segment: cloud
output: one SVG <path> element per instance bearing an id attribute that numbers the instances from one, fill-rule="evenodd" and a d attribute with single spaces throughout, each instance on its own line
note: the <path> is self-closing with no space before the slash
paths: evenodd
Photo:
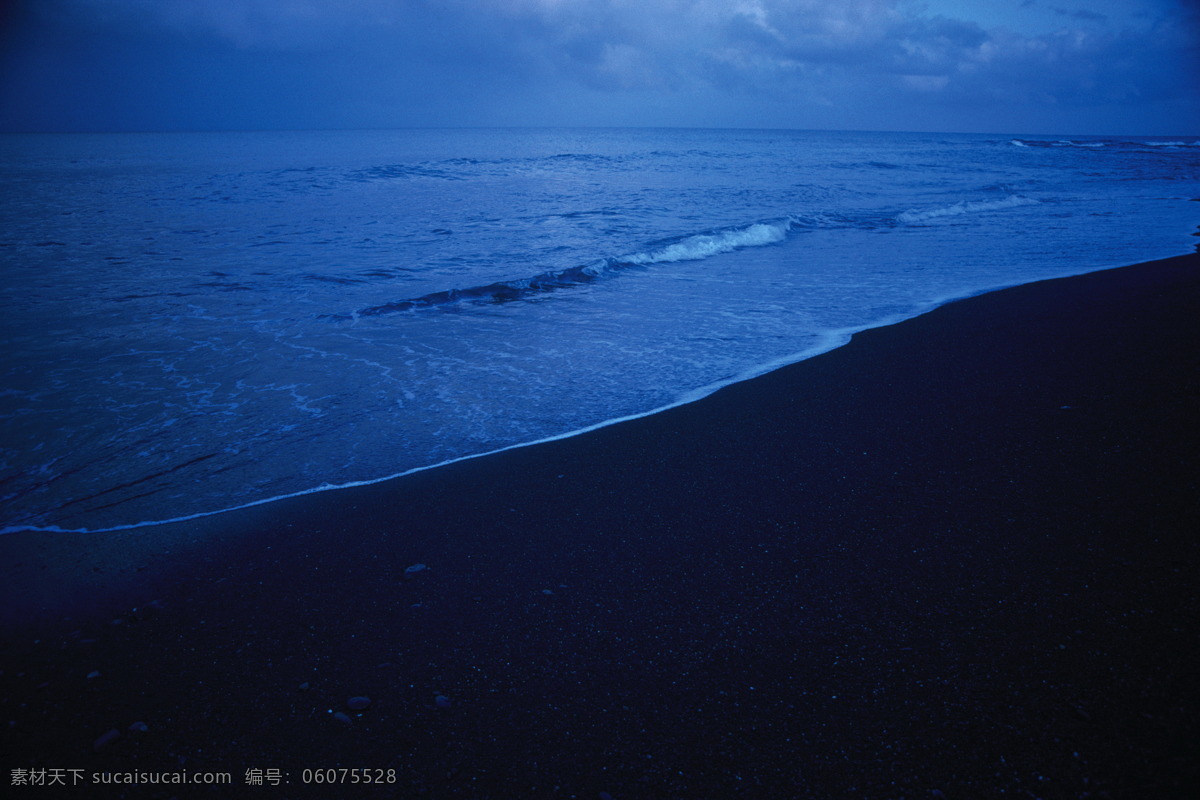
<path id="1" fill-rule="evenodd" d="M 1108 21 L 1108 16 L 1086 9 L 1075 9 L 1075 10 L 1059 8 L 1054 8 L 1055 13 L 1077 20 L 1099 22 L 1103 23 Z"/>
<path id="2" fill-rule="evenodd" d="M 529 52 L 539 54 L 545 63 L 591 87 L 613 89 L 688 90 L 701 84 L 776 97 L 819 92 L 825 84 L 869 92 L 881 82 L 895 91 L 962 99 L 1088 104 L 1169 93 L 1187 95 L 1188 60 L 1196 53 L 1187 28 L 1167 4 L 1159 23 L 1138 31 L 1103 26 L 1106 16 L 1085 10 L 1068 11 L 1068 25 L 1036 36 L 997 27 L 988 29 L 972 21 L 924 14 L 897 0 L 741 0 L 641 1 L 599 0 L 554 3 L 543 0 L 498 0 L 484 5 L 516 19 L 536 20 L 537 24 L 517 26 Z"/>
<path id="3" fill-rule="evenodd" d="M 27 75 L 33 62 L 65 70 L 85 49 L 107 62 L 105 92 L 119 102 L 122 92 L 146 91 L 146 81 L 132 72 L 122 77 L 120 64 L 157 73 L 200 109 L 212 107 L 217 89 L 234 105 L 260 101 L 279 82 L 294 84 L 271 108 L 273 124 L 309 124 L 314 116 L 336 125 L 445 124 L 571 124 L 577 118 L 588 122 L 712 124 L 866 124 L 870 127 L 913 126 L 914 120 L 897 117 L 908 101 L 916 110 L 969 118 L 991 107 L 995 119 L 1011 117 L 1019 105 L 1027 115 L 1101 106 L 1161 102 L 1196 116 L 1196 10 L 1181 2 L 1139 0 L 1146 19 L 1139 27 L 1121 26 L 1112 14 L 1059 7 L 1056 27 L 1035 35 L 1014 26 L 975 21 L 949 4 L 941 15 L 909 0 L 533 0 L 60 0 L 44 0 L 29 7 L 40 22 L 41 51 L 24 50 Z M 311 85 L 307 107 L 284 101 Z M 214 76 L 210 92 L 188 72 Z M 230 110 L 250 125 L 253 108 Z"/>

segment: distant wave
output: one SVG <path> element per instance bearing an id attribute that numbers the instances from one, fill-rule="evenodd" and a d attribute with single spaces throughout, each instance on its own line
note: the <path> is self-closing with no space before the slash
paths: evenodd
<path id="1" fill-rule="evenodd" d="M 908 210 L 896 216 L 896 221 L 903 224 L 917 224 L 940 218 L 967 214 L 1000 210 L 1014 207 L 1037 204 L 1037 200 L 1019 195 L 1009 195 L 1002 199 L 978 201 L 962 201 L 952 205 L 923 209 Z"/>
<path id="2" fill-rule="evenodd" d="M 1053 140 L 1041 140 L 1019 139 L 1014 138 L 1010 142 L 1011 145 L 1022 147 L 1055 148 L 1069 147 L 1084 148 L 1102 148 L 1115 143 L 1108 141 L 1099 141 Z"/>
<path id="3" fill-rule="evenodd" d="M 463 303 L 500 303 L 526 299 L 537 294 L 588 284 L 628 269 L 659 263 L 698 260 L 744 248 L 770 245 L 783 241 L 791 230 L 805 226 L 804 222 L 795 218 L 759 222 L 744 226 L 721 229 L 665 240 L 646 250 L 564 269 L 542 272 L 531 277 L 436 292 L 414 298 L 400 300 L 359 310 L 355 316 L 372 316 Z"/>
<path id="4" fill-rule="evenodd" d="M 633 163 L 631 158 L 585 153 L 560 153 L 546 156 L 486 158 L 468 158 L 462 157 L 415 163 L 382 165 L 355 170 L 346 174 L 346 179 L 359 182 L 386 181 L 417 178 L 429 178 L 445 180 L 466 180 L 479 174 L 481 170 L 504 173 L 542 168 L 558 168 L 564 166 L 572 166 L 586 168 L 605 167 L 610 168 L 623 162 Z"/>
<path id="5" fill-rule="evenodd" d="M 840 169 L 857 170 L 879 169 L 888 170 L 900 170 L 906 168 L 899 164 L 889 162 L 875 161 L 859 161 L 857 162 L 843 162 L 831 163 L 829 166 Z"/>
<path id="6" fill-rule="evenodd" d="M 1013 138 L 1008 144 L 1019 147 L 1052 148 L 1079 148 L 1095 150 L 1107 148 L 1129 151 L 1145 148 L 1166 148 L 1170 149 L 1200 147 L 1200 140 L 1188 142 L 1176 140 L 1172 141 L 1134 141 L 1110 139 L 1102 140 L 1046 140 Z"/>
<path id="7" fill-rule="evenodd" d="M 545 170 L 555 171 L 570 170 L 630 170 L 650 168 L 661 169 L 666 161 L 703 159 L 746 159 L 752 156 L 737 152 L 721 152 L 691 149 L 675 151 L 656 150 L 645 153 L 632 152 L 616 155 L 570 152 L 545 155 L 481 158 L 461 157 L 405 163 L 385 164 L 351 170 L 342 175 L 345 180 L 356 182 L 395 181 L 417 179 L 432 179 L 454 181 L 469 180 L 484 175 L 499 176 L 534 173 Z M 896 168 L 896 165 L 873 162 L 869 166 Z M 296 170 L 283 170 L 290 173 Z"/>

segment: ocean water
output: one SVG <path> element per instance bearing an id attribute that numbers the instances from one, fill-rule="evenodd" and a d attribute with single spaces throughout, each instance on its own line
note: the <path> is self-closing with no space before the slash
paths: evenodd
<path id="1" fill-rule="evenodd" d="M 205 514 L 301 492 L 375 480 L 478 454 L 559 436 L 699 398 L 719 387 L 839 346 L 855 331 L 912 317 L 950 300 L 996 288 L 1190 252 L 1200 212 L 1200 140 L 768 131 L 509 129 L 0 136 L 0 262 L 4 291 L 0 383 L 0 528 L 97 531 Z"/>

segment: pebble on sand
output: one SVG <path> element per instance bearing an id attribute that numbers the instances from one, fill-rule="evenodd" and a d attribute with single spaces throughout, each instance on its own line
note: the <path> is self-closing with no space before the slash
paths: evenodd
<path id="1" fill-rule="evenodd" d="M 149 727 L 144 721 L 139 721 L 132 723 L 129 727 L 130 732 L 143 733 L 149 731 Z"/>
<path id="2" fill-rule="evenodd" d="M 426 565 L 422 563 L 417 563 L 406 568 L 404 572 L 405 577 L 411 577 L 416 574 L 425 570 L 428 569 Z"/>
<path id="3" fill-rule="evenodd" d="M 338 711 L 332 715 L 335 720 L 344 724 L 348 725 L 352 724 L 352 719 L 348 715 L 343 712 Z"/>
<path id="4" fill-rule="evenodd" d="M 349 709 L 356 711 L 361 711 L 370 707 L 371 701 L 369 697 L 363 696 L 353 696 L 346 702 Z"/>
<path id="5" fill-rule="evenodd" d="M 435 697 L 435 705 L 439 708 L 446 709 L 451 707 L 452 703 L 449 697 L 439 693 Z"/>
<path id="6" fill-rule="evenodd" d="M 109 730 L 96 739 L 93 743 L 93 750 L 99 751 L 107 746 L 120 737 L 120 732 L 115 728 Z"/>

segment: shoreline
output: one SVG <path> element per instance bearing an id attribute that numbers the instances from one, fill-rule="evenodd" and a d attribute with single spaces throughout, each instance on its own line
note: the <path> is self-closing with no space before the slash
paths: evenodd
<path id="1" fill-rule="evenodd" d="M 1037 796 L 1187 797 L 1200 779 L 1200 697 L 1190 673 L 1200 654 L 1200 542 L 1200 440 L 1191 432 L 1200 385 L 1200 256 L 1195 254 L 976 294 L 902 322 L 857 333 L 848 344 L 649 416 L 376 484 L 311 494 L 197 520 L 102 535 L 1 535 L 5 651 L 0 696 L 8 721 L 0 740 L 10 766 L 213 770 L 286 769 L 296 793 L 304 767 L 395 768 L 400 797 L 611 797 L 978 796 L 1029 791 Z M 366 711 L 347 706 L 359 694 L 372 698 Z M 170 796 L 134 786 L 127 797 Z M 122 735 L 95 747 L 109 729 Z"/>
<path id="2" fill-rule="evenodd" d="M 14 533 L 75 534 L 91 535 L 135 530 L 186 523 L 315 494 L 360 488 L 402 479 L 421 472 L 440 469 L 463 461 L 494 456 L 515 449 L 537 446 L 582 435 L 614 425 L 618 425 L 658 414 L 700 401 L 725 388 L 756 379 L 775 371 L 818 357 L 849 344 L 854 337 L 866 332 L 901 324 L 953 303 L 1017 287 L 1065 279 L 1138 265 L 1118 265 L 1093 268 L 1086 271 L 1022 283 L 1004 284 L 934 300 L 910 314 L 893 316 L 858 327 L 824 331 L 820 333 L 820 343 L 806 350 L 754 366 L 731 378 L 714 382 L 686 392 L 673 402 L 642 412 L 606 419 L 587 426 L 529 441 L 507 445 L 496 449 L 457 457 L 429 465 L 415 467 L 380 477 L 335 484 L 326 483 L 304 490 L 268 497 L 238 505 L 158 520 L 150 520 L 98 528 L 63 528 L 58 526 L 16 525 L 0 528 L 0 537 Z M 1189 257 L 1190 253 L 1149 260 L 1143 264 Z"/>

